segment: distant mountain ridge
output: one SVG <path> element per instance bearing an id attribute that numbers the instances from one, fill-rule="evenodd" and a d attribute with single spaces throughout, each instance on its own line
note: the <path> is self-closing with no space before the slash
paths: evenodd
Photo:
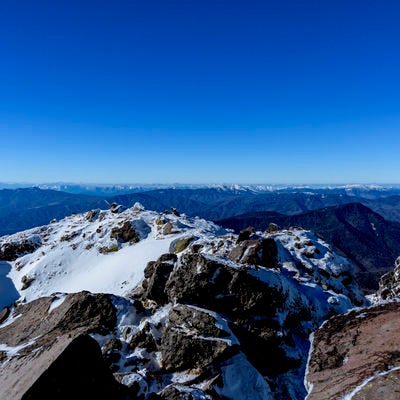
<path id="1" fill-rule="evenodd" d="M 304 185 L 272 184 L 239 184 L 235 183 L 209 184 L 187 184 L 176 183 L 164 184 L 156 183 L 148 184 L 136 183 L 114 184 L 78 183 L 54 182 L 36 184 L 30 183 L 4 183 L 0 182 L 0 189 L 8 189 L 31 188 L 36 187 L 45 190 L 50 190 L 61 191 L 74 194 L 83 194 L 101 196 L 110 196 L 164 189 L 216 189 L 222 191 L 234 191 L 251 192 L 255 194 L 268 192 L 295 193 L 305 192 L 320 193 L 343 194 L 351 196 L 358 196 L 373 199 L 395 195 L 400 195 L 400 184 L 388 184 L 384 185 L 380 184 L 313 184 Z"/>
<path id="2" fill-rule="evenodd" d="M 150 190 L 114 196 L 95 196 L 67 193 L 56 190 L 43 190 L 38 188 L 6 189 L 0 190 L 0 236 L 41 225 L 46 224 L 52 219 L 59 219 L 71 214 L 86 211 L 95 208 L 105 209 L 113 202 L 129 207 L 136 202 L 140 202 L 146 207 L 160 212 L 173 207 L 190 216 L 199 216 L 203 218 L 215 220 L 227 218 L 249 212 L 266 211 L 273 211 L 285 214 L 296 214 L 307 211 L 355 202 L 359 202 L 379 213 L 387 219 L 400 221 L 400 195 L 376 198 L 376 190 L 380 193 L 392 193 L 371 187 L 368 192 L 368 187 L 356 188 L 364 193 L 368 198 L 345 194 L 347 189 L 353 190 L 354 188 L 321 189 L 297 188 L 274 190 L 255 190 L 237 185 L 229 186 L 216 185 L 212 187 L 192 188 L 167 188 Z"/>
<path id="3" fill-rule="evenodd" d="M 61 219 L 68 215 L 85 211 L 94 208 L 107 208 L 109 203 L 105 198 L 83 195 L 76 195 L 58 191 L 48 190 L 42 190 L 38 188 L 22 188 L 14 190 L 6 189 L 0 190 L 0 236 L 13 233 L 34 227 L 46 224 L 53 219 Z"/>

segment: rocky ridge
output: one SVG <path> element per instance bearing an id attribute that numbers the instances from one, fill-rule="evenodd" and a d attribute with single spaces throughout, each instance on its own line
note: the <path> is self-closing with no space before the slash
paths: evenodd
<path id="1" fill-rule="evenodd" d="M 382 399 L 389 400 L 399 399 L 400 385 L 398 380 L 400 367 L 400 341 L 398 335 L 400 327 L 400 299 L 399 282 L 400 258 L 397 258 L 394 270 L 381 277 L 378 293 L 369 297 L 372 303 L 369 307 L 357 308 L 343 315 L 337 315 L 326 321 L 313 335 L 305 382 L 308 390 L 307 400 L 330 399 L 359 400 L 363 399 L 374 400 Z"/>
<path id="2" fill-rule="evenodd" d="M 109 211 L 97 210 L 2 239 L 1 248 L 33 237 L 38 246 L 30 253 L 21 248 L 12 259 L 4 261 L 13 268 L 9 275 L 17 282 L 22 274 L 35 278 L 26 289 L 17 288 L 21 295 L 16 304 L 5 309 L 0 315 L 0 359 L 4 393 L 14 387 L 13 399 L 24 398 L 29 393 L 40 393 L 64 365 L 71 372 L 71 359 L 79 358 L 74 351 L 84 345 L 91 349 L 85 357 L 90 365 L 90 359 L 100 368 L 104 393 L 116 392 L 113 398 L 140 399 L 300 399 L 307 395 L 303 382 L 309 347 L 309 335 L 330 317 L 367 303 L 352 274 L 353 266 L 349 261 L 333 252 L 331 247 L 310 232 L 297 228 L 282 231 L 272 228 L 268 234 L 248 229 L 239 236 L 197 218 L 190 219 L 174 210 L 163 213 L 148 212 L 138 205 L 125 210 L 113 205 Z M 74 293 L 64 295 L 65 281 L 88 267 L 92 281 L 81 279 Z M 105 286 L 96 274 L 105 273 L 109 266 L 119 275 L 116 284 Z M 15 386 L 12 380 L 16 370 L 21 370 L 28 379 Z M 116 251 L 103 252 L 99 249 L 116 245 Z M 93 292 L 106 291 L 105 295 L 82 292 L 85 288 Z M 51 378 L 41 372 L 45 370 L 53 371 Z M 98 265 L 92 269 L 82 262 Z M 100 350 L 102 355 L 102 362 L 97 358 Z M 67 387 L 61 380 L 58 386 Z M 151 248 L 146 258 L 142 255 Z M 125 252 L 124 258 L 115 257 Z M 122 279 L 128 283 L 121 286 Z M 78 378 L 72 374 L 71 381 Z"/>

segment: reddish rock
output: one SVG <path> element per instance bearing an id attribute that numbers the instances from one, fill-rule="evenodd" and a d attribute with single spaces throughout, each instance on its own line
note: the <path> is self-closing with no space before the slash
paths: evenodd
<path id="1" fill-rule="evenodd" d="M 309 359 L 307 380 L 309 388 L 309 394 L 306 400 L 321 400 L 338 399 L 350 393 L 368 379 L 397 367 L 400 367 L 400 338 L 398 334 L 400 330 L 400 303 L 392 302 L 364 309 L 356 310 L 344 315 L 336 316 L 327 321 L 322 327 L 315 332 L 313 343 L 314 347 Z M 393 378 L 398 374 L 394 371 L 387 375 L 373 379 L 371 383 L 359 390 L 353 399 L 377 399 L 379 393 L 392 393 L 385 396 L 381 394 L 380 399 L 390 399 L 399 398 L 400 388 L 400 382 Z M 393 393 L 397 393 L 397 397 L 392 397 Z M 392 380 L 391 385 L 387 384 Z"/>

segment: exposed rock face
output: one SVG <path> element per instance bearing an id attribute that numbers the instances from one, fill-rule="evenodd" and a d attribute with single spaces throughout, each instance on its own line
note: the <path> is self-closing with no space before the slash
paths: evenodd
<path id="1" fill-rule="evenodd" d="M 124 387 L 118 384 L 104 362 L 98 343 L 88 335 L 82 335 L 72 339 L 64 339 L 66 343 L 57 343 L 38 356 L 43 363 L 42 368 L 48 367 L 24 394 L 22 384 L 19 394 L 10 390 L 8 398 L 28 400 L 52 400 L 56 398 L 63 399 L 71 398 L 80 399 L 89 398 L 125 400 Z M 20 378 L 22 373 L 34 373 L 39 360 L 31 359 L 27 365 L 21 366 L 22 370 L 15 371 Z M 44 360 L 45 356 L 51 360 Z M 6 371 L 10 369 L 7 365 Z M 25 375 L 22 379 L 26 379 Z"/>
<path id="2" fill-rule="evenodd" d="M 21 315 L 21 317 L 15 319 L 12 325 L 0 328 L 0 342 L 12 347 L 20 346 L 35 339 L 34 347 L 46 346 L 56 341 L 59 336 L 67 335 L 74 337 L 83 334 L 94 332 L 102 333 L 107 332 L 115 326 L 116 320 L 116 311 L 110 300 L 109 295 L 94 295 L 87 292 L 82 292 L 74 294 L 68 294 L 64 299 L 62 295 L 43 298 L 18 306 L 13 311 L 13 315 Z M 33 347 L 29 346 L 19 351 L 20 356 L 31 352 Z"/>
<path id="3" fill-rule="evenodd" d="M 36 236 L 30 238 L 26 238 L 22 240 L 13 242 L 4 242 L 0 248 L 0 261 L 4 260 L 7 261 L 13 261 L 22 255 L 34 252 L 39 246 L 40 248 L 41 243 L 40 239 Z"/>
<path id="4" fill-rule="evenodd" d="M 276 242 L 271 237 L 266 239 L 250 240 L 244 240 L 240 241 L 238 245 L 234 248 L 233 248 L 229 254 L 229 258 L 236 262 L 244 264 L 260 265 L 269 268 L 273 268 L 278 266 L 277 257 L 278 252 Z"/>
<path id="5" fill-rule="evenodd" d="M 174 266 L 174 264 L 177 260 L 176 254 L 164 254 L 155 262 L 149 262 L 145 269 L 144 273 L 145 279 L 142 283 L 142 285 L 145 290 L 143 296 L 144 299 L 148 299 L 156 301 L 160 305 L 168 303 L 168 297 L 165 291 L 165 286 Z"/>
<path id="6" fill-rule="evenodd" d="M 400 391 L 400 383 L 394 379 L 399 374 L 394 368 L 400 367 L 400 340 L 398 334 L 400 327 L 400 303 L 392 302 L 360 310 L 352 311 L 348 314 L 333 317 L 314 333 L 313 347 L 308 364 L 308 373 L 307 377 L 309 392 L 307 400 L 316 400 L 339 399 L 345 395 L 353 392 L 353 399 L 397 398 L 392 394 Z M 360 388 L 363 383 L 370 379 L 367 386 Z M 382 393 L 388 393 L 388 397 L 382 397 Z M 389 379 L 391 383 L 388 388 Z"/>
<path id="7" fill-rule="evenodd" d="M 394 270 L 389 272 L 381 277 L 379 284 L 379 289 L 377 295 L 384 300 L 398 298 L 400 297 L 400 256 L 396 260 Z"/>
<path id="8" fill-rule="evenodd" d="M 214 362 L 228 359 L 229 357 L 238 352 L 238 349 L 232 348 L 232 344 L 238 344 L 237 340 L 233 336 L 224 320 L 225 329 L 217 325 L 218 320 L 217 317 L 200 309 L 183 305 L 177 305 L 169 312 L 169 322 L 163 331 L 160 347 L 163 359 L 163 363 L 166 370 L 177 371 L 192 368 L 202 368 Z"/>
<path id="9" fill-rule="evenodd" d="M 112 213 L 118 213 L 122 212 L 125 208 L 125 207 L 114 202 L 110 205 L 110 207 L 109 208 Z"/>
<path id="10" fill-rule="evenodd" d="M 8 325 L 0 328 L 0 342 L 6 347 L 1 361 L 0 388 L 0 398 L 9 399 L 53 399 L 57 393 L 57 398 L 109 398 L 122 399 L 121 387 L 117 383 L 104 362 L 98 343 L 86 334 L 89 333 L 105 333 L 114 328 L 116 321 L 116 311 L 107 295 L 93 295 L 87 292 L 43 298 L 16 307 L 13 311 L 14 320 Z"/>
<path id="11" fill-rule="evenodd" d="M 53 251 L 54 264 L 47 263 L 44 252 L 37 251 L 18 260 L 18 284 L 23 276 L 36 278 L 24 292 L 29 302 L 0 313 L 0 361 L 1 365 L 0 398 L 4 397 L 2 391 L 17 387 L 18 393 L 48 396 L 44 384 L 51 380 L 63 391 L 57 398 L 79 398 L 79 394 L 68 389 L 60 371 L 65 369 L 72 386 L 80 380 L 72 374 L 75 370 L 84 375 L 73 363 L 73 354 L 83 346 L 87 348 L 85 368 L 93 368 L 104 383 L 100 392 L 85 393 L 85 398 L 120 399 L 120 386 L 108 378 L 112 371 L 116 381 L 124 385 L 124 393 L 131 399 L 149 400 L 153 399 L 236 400 L 303 399 L 306 394 L 303 379 L 309 347 L 309 334 L 330 316 L 345 312 L 355 305 L 362 305 L 365 299 L 353 279 L 349 262 L 332 252 L 329 246 L 311 233 L 298 229 L 268 233 L 245 231 L 240 238 L 206 221 L 177 216 L 173 211 L 160 216 L 136 206 L 121 213 L 104 212 L 91 216 L 74 217 L 41 230 L 43 242 L 50 242 L 46 249 Z M 37 294 L 53 276 L 64 276 L 65 268 L 57 269 L 59 260 L 73 252 L 73 257 L 88 245 L 123 250 L 95 270 L 98 274 L 109 268 L 102 278 L 116 280 L 111 291 L 108 284 L 103 287 L 117 295 L 78 293 L 66 295 L 58 294 L 37 299 Z M 137 246 L 128 246 L 134 229 L 143 241 Z M 146 251 L 146 267 L 128 254 L 137 254 L 140 260 Z M 101 355 L 104 361 L 96 361 L 100 369 L 96 370 L 90 363 Z M 86 260 L 102 258 L 94 249 Z M 81 271 L 81 262 L 74 262 L 73 274 Z M 171 253 L 160 255 L 157 261 L 147 262 L 168 249 Z M 171 229 L 166 237 L 162 232 L 169 225 Z M 101 347 L 92 346 L 92 338 Z M 89 279 L 94 275 L 89 265 Z M 64 252 L 56 253 L 59 246 Z"/>
<path id="12" fill-rule="evenodd" d="M 133 243 L 137 243 L 140 239 L 136 231 L 129 220 L 123 222 L 122 226 L 116 227 L 112 229 L 110 237 L 113 239 L 117 239 L 117 241 L 125 243 L 128 242 Z"/>

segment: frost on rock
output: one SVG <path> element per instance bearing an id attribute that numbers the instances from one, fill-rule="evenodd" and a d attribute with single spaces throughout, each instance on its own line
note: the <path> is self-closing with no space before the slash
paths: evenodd
<path id="1" fill-rule="evenodd" d="M 241 238 L 201 218 L 190 218 L 174 210 L 156 213 L 136 204 L 127 210 L 112 204 L 111 210 L 94 210 L 83 215 L 74 215 L 40 228 L 1 238 L 0 246 L 35 237 L 36 248 L 30 253 L 18 253 L 16 260 L 6 262 L 12 270 L 6 274 L 20 296 L 19 306 L 3 318 L 0 327 L 0 342 L 12 347 L 31 342 L 33 330 L 41 335 L 35 344 L 21 350 L 22 357 L 56 342 L 58 336 L 87 334 L 98 343 L 105 364 L 129 396 L 145 400 L 152 399 L 299 399 L 306 397 L 306 389 L 303 384 L 309 347 L 309 336 L 329 317 L 367 303 L 352 275 L 352 265 L 345 259 L 335 254 L 328 245 L 309 232 L 298 229 L 282 231 L 272 226 L 268 234 L 248 230 Z M 23 276 L 36 278 L 22 291 L 21 285 Z M 22 336 L 20 330 L 23 325 L 33 327 Z M 12 358 L 3 348 L 7 360 Z M 102 248 L 113 250 L 100 252 Z"/>

